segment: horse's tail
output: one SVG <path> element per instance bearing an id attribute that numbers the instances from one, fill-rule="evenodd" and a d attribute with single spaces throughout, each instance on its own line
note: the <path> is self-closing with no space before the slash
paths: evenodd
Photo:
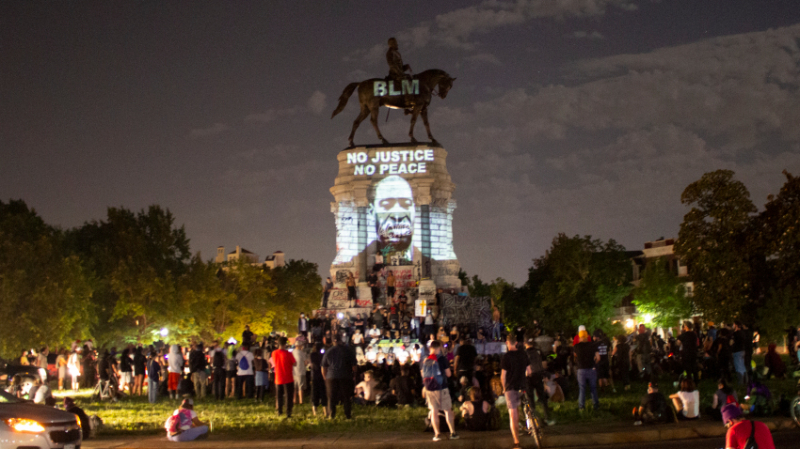
<path id="1" fill-rule="evenodd" d="M 333 112 L 331 118 L 335 117 L 339 113 L 344 109 L 346 105 L 348 100 L 360 83 L 356 82 L 352 82 L 346 87 L 343 92 L 339 98 L 339 102 L 337 108 Z"/>

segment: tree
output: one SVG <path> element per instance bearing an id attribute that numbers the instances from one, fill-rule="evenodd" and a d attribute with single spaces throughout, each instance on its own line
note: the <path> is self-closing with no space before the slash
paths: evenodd
<path id="1" fill-rule="evenodd" d="M 758 245 L 764 251 L 768 274 L 760 276 L 768 286 L 763 305 L 758 311 L 758 324 L 766 341 L 779 339 L 786 328 L 800 321 L 800 177 L 793 176 L 787 171 L 783 171 L 787 179 L 777 196 L 770 195 L 764 211 L 759 215 L 755 225 L 758 235 Z"/>
<path id="2" fill-rule="evenodd" d="M 276 289 L 275 308 L 276 313 L 272 323 L 274 330 L 287 332 L 291 337 L 297 332 L 297 321 L 301 312 L 306 312 L 317 307 L 322 297 L 322 280 L 318 273 L 318 268 L 317 264 L 302 260 L 291 260 L 284 266 L 270 270 L 270 274 L 273 276 Z"/>
<path id="3" fill-rule="evenodd" d="M 94 301 L 100 326 L 91 331 L 102 342 L 150 341 L 160 327 L 172 328 L 171 317 L 181 315 L 177 281 L 185 272 L 190 257 L 189 242 L 183 227 L 174 227 L 174 215 L 158 206 L 154 205 L 137 213 L 123 208 L 108 208 L 106 221 L 93 221 L 69 232 L 68 239 L 71 249 L 94 273 Z"/>
<path id="4" fill-rule="evenodd" d="M 539 313 L 542 324 L 546 330 L 573 333 L 579 324 L 586 325 L 588 329 L 597 328 L 610 331 L 612 318 L 615 309 L 629 292 L 630 264 L 624 248 L 612 239 L 606 242 L 586 236 L 568 237 L 563 233 L 554 238 L 552 246 L 543 257 L 534 260 L 534 265 L 529 274 L 529 280 L 525 287 L 529 295 L 534 295 L 529 304 Z"/>
<path id="5" fill-rule="evenodd" d="M 751 262 L 759 256 L 755 253 L 749 228 L 752 216 L 756 211 L 745 185 L 734 179 L 734 172 L 727 170 L 719 170 L 702 175 L 701 179 L 690 184 L 682 193 L 681 202 L 692 207 L 685 216 L 680 228 L 678 241 L 675 246 L 675 251 L 687 264 L 695 286 L 693 298 L 696 309 L 709 319 L 728 321 L 741 317 L 755 317 L 757 304 L 751 300 L 752 290 Z"/>
<path id="6" fill-rule="evenodd" d="M 633 302 L 640 313 L 652 315 L 654 325 L 666 328 L 677 326 L 680 320 L 690 316 L 693 308 L 691 301 L 686 295 L 684 284 L 674 273 L 670 272 L 663 258 L 659 258 L 647 264 L 641 278 L 639 285 L 633 289 Z"/>
<path id="7" fill-rule="evenodd" d="M 21 348 L 29 348 L 33 345 L 66 346 L 75 338 L 84 338 L 95 318 L 92 312 L 90 275 L 77 257 L 68 255 L 64 248 L 63 232 L 48 225 L 22 201 L 10 201 L 7 205 L 0 200 L 0 355 L 4 357 L 17 357 Z"/>

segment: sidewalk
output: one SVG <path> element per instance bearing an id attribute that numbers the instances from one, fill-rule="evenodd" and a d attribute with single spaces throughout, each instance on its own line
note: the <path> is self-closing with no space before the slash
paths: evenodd
<path id="1" fill-rule="evenodd" d="M 162 436 L 101 438 L 84 442 L 81 449 L 150 449 L 168 447 L 178 447 L 190 449 L 266 449 L 289 448 L 318 449 L 324 448 L 381 449 L 415 449 L 422 446 L 430 447 L 437 446 L 462 449 L 509 449 L 512 444 L 511 432 L 505 428 L 495 432 L 460 432 L 460 440 L 435 442 L 431 441 L 432 433 L 414 432 L 335 433 L 325 435 L 281 440 L 233 439 L 231 435 L 211 435 L 208 439 L 185 443 L 172 443 Z M 544 447 L 590 446 L 714 437 L 723 436 L 727 430 L 720 423 L 713 421 L 701 421 L 655 426 L 637 426 L 622 424 L 574 426 L 557 426 L 545 428 Z M 794 428 L 794 422 L 787 418 L 771 418 L 763 420 L 773 431 Z M 521 440 L 524 447 L 533 447 L 533 439 L 524 435 Z"/>

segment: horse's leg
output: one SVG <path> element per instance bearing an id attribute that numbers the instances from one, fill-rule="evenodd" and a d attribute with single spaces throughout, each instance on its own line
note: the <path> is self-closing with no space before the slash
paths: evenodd
<path id="1" fill-rule="evenodd" d="M 371 115 L 370 120 L 377 134 L 377 136 L 384 145 L 389 143 L 382 135 L 379 129 L 378 124 L 379 106 L 377 105 L 370 111 Z"/>
<path id="2" fill-rule="evenodd" d="M 349 137 L 349 141 L 350 147 L 354 147 L 354 136 L 356 131 L 360 124 L 369 114 L 369 110 L 366 106 L 362 104 L 361 111 L 356 119 L 353 123 L 352 131 Z"/>
<path id="3" fill-rule="evenodd" d="M 411 143 L 417 143 L 417 141 L 414 136 L 413 133 L 415 125 L 417 118 L 420 113 L 420 109 L 416 107 L 415 106 L 412 110 L 412 118 L 411 116 L 409 135 Z"/>
<path id="4" fill-rule="evenodd" d="M 428 137 L 433 144 L 438 144 L 438 143 L 435 138 L 433 138 L 430 128 L 427 113 L 427 107 L 426 107 L 421 110 L 421 114 L 425 128 L 427 132 Z"/>

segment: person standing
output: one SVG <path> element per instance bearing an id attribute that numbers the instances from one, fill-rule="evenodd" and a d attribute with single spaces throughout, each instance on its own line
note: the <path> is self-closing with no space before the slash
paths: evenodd
<path id="1" fill-rule="evenodd" d="M 330 276 L 326 278 L 323 291 L 323 297 L 322 308 L 327 310 L 328 305 L 328 301 L 332 290 L 334 286 Z"/>
<path id="2" fill-rule="evenodd" d="M 387 304 L 390 304 L 394 302 L 395 292 L 395 285 L 396 281 L 392 271 L 390 269 L 386 278 L 386 292 Z"/>
<path id="3" fill-rule="evenodd" d="M 242 334 L 242 346 L 247 346 L 249 349 L 252 345 L 256 343 L 255 339 L 255 335 L 250 329 L 249 325 L 245 325 L 244 330 Z"/>
<path id="4" fill-rule="evenodd" d="M 298 320 L 298 334 L 302 335 L 307 341 L 308 338 L 308 332 L 309 328 L 308 321 L 304 313 L 300 313 L 300 316 Z"/>
<path id="5" fill-rule="evenodd" d="M 287 337 L 279 337 L 279 348 L 272 352 L 272 358 L 274 369 L 276 392 L 276 407 L 279 417 L 283 411 L 284 399 L 286 403 L 286 414 L 287 418 L 291 418 L 293 407 L 294 387 L 293 368 L 296 363 L 293 354 L 286 349 L 287 341 Z"/>
<path id="6" fill-rule="evenodd" d="M 348 291 L 348 295 L 349 307 L 355 307 L 357 299 L 356 294 L 356 283 L 352 272 L 348 272 L 346 282 L 346 286 Z"/>
<path id="7" fill-rule="evenodd" d="M 534 398 L 533 392 L 535 392 L 539 402 L 542 404 L 544 412 L 544 420 L 549 425 L 554 425 L 555 422 L 549 420 L 548 396 L 545 390 L 544 380 L 546 375 L 544 363 L 533 333 L 526 336 L 525 345 L 525 352 L 528 357 L 531 370 L 530 374 L 527 378 L 529 399 L 533 402 Z"/>
<path id="8" fill-rule="evenodd" d="M 722 419 L 728 429 L 726 435 L 726 449 L 743 449 L 753 447 L 757 447 L 760 449 L 775 449 L 774 441 L 769 428 L 765 424 L 761 422 L 745 420 L 741 408 L 736 404 L 726 404 L 722 409 Z M 755 440 L 756 446 L 751 446 L 747 443 L 751 438 Z"/>
<path id="9" fill-rule="evenodd" d="M 212 352 L 212 375 L 213 377 L 212 392 L 216 400 L 223 400 L 225 397 L 226 373 L 225 369 L 226 361 L 225 352 L 217 345 Z"/>
<path id="10" fill-rule="evenodd" d="M 169 394 L 171 399 L 177 399 L 178 395 L 177 390 L 183 374 L 184 362 L 184 358 L 181 352 L 179 345 L 174 344 L 170 346 L 170 351 L 168 355 L 168 385 L 167 383 Z"/>
<path id="11" fill-rule="evenodd" d="M 235 355 L 236 365 L 236 376 L 235 395 L 236 399 L 241 399 L 243 396 L 249 399 L 254 399 L 254 389 L 255 385 L 254 378 L 254 356 L 250 351 L 248 345 L 242 345 L 240 351 Z M 243 394 L 243 389 L 245 390 Z"/>
<path id="12" fill-rule="evenodd" d="M 73 391 L 77 391 L 79 387 L 79 380 L 81 373 L 81 350 L 79 346 L 74 350 L 73 350 L 68 359 L 68 370 L 71 380 L 71 388 Z"/>
<path id="13" fill-rule="evenodd" d="M 697 375 L 697 358 L 699 343 L 699 338 L 693 329 L 692 322 L 687 320 L 683 324 L 683 331 L 678 337 L 678 341 L 680 342 L 682 366 L 684 371 L 690 376 L 693 382 L 697 383 L 699 379 Z"/>
<path id="14" fill-rule="evenodd" d="M 55 362 L 57 370 L 58 376 L 58 387 L 59 391 L 64 390 L 64 384 L 67 374 L 67 362 L 66 349 L 61 349 L 63 350 L 58 351 L 58 355 Z"/>
<path id="15" fill-rule="evenodd" d="M 454 365 L 454 369 L 456 373 L 456 378 L 459 379 L 466 376 L 471 386 L 474 374 L 475 361 L 477 357 L 477 351 L 470 338 L 461 337 L 459 341 L 459 345 L 455 352 Z"/>
<path id="16" fill-rule="evenodd" d="M 435 434 L 432 440 L 437 441 L 442 440 L 440 425 L 439 410 L 443 411 L 450 431 L 450 439 L 458 439 L 460 435 L 456 434 L 451 398 L 447 385 L 448 380 L 451 376 L 450 366 L 446 357 L 441 354 L 442 344 L 438 339 L 430 343 L 430 354 L 422 363 L 421 372 L 423 383 L 422 393 L 429 408 L 429 417 Z"/>
<path id="17" fill-rule="evenodd" d="M 577 377 L 579 385 L 579 411 L 585 410 L 586 392 L 586 386 L 589 385 L 591 392 L 594 409 L 599 409 L 599 401 L 597 389 L 597 373 L 595 364 L 599 361 L 600 357 L 595 345 L 590 342 L 590 338 L 588 332 L 584 330 L 579 332 L 579 336 L 580 342 L 574 346 L 574 351 L 577 368 Z"/>
<path id="18" fill-rule="evenodd" d="M 306 350 L 306 343 L 300 342 L 295 345 L 295 349 L 292 354 L 296 362 L 293 368 L 294 392 L 294 396 L 298 404 L 303 404 L 303 393 L 306 386 L 307 372 L 307 368 L 310 363 L 308 354 Z"/>
<path id="19" fill-rule="evenodd" d="M 745 333 L 741 322 L 735 321 L 734 323 L 733 342 L 731 346 L 732 359 L 737 378 L 740 385 L 745 385 L 747 378 L 747 370 L 745 364 L 745 349 L 744 342 L 745 338 Z"/>
<path id="20" fill-rule="evenodd" d="M 526 353 L 518 349 L 516 334 L 510 331 L 506 337 L 507 352 L 503 357 L 501 363 L 501 381 L 508 408 L 511 432 L 514 440 L 514 447 L 520 447 L 519 434 L 519 407 L 521 403 L 521 391 L 526 391 L 526 376 L 530 376 L 532 373 L 530 362 Z"/>
<path id="21" fill-rule="evenodd" d="M 149 352 L 149 361 L 147 366 L 148 388 L 148 399 L 151 404 L 156 403 L 158 395 L 161 366 L 158 360 L 158 355 L 154 352 Z"/>
<path id="22" fill-rule="evenodd" d="M 380 288 L 378 284 L 378 276 L 377 271 L 373 271 L 368 278 L 368 284 L 371 290 L 371 296 L 373 304 L 378 304 L 380 296 Z"/>
<path id="23" fill-rule="evenodd" d="M 311 369 L 312 395 L 311 399 L 312 405 L 312 412 L 315 417 L 317 413 L 317 407 L 323 404 L 327 397 L 325 386 L 325 381 L 322 375 L 322 371 L 321 366 L 324 354 L 323 346 L 321 342 L 316 342 L 309 358 Z M 322 410 L 326 410 L 324 406 Z"/>
<path id="24" fill-rule="evenodd" d="M 147 359 L 143 353 L 143 349 L 141 346 L 137 346 L 134 351 L 134 356 L 132 361 L 134 378 L 134 384 L 132 392 L 132 395 L 143 395 L 145 374 L 146 370 Z"/>
<path id="25" fill-rule="evenodd" d="M 341 401 L 343 405 L 346 419 L 351 419 L 351 397 L 354 390 L 353 378 L 357 368 L 355 354 L 349 347 L 342 345 L 339 339 L 335 338 L 333 341 L 333 346 L 325 353 L 321 363 L 321 372 L 325 383 L 328 401 L 327 416 L 332 419 L 335 418 L 337 402 Z"/>
<path id="26" fill-rule="evenodd" d="M 208 363 L 203 350 L 203 343 L 199 343 L 190 351 L 189 358 L 189 366 L 191 375 L 191 379 L 194 385 L 195 393 L 198 398 L 205 398 L 207 391 L 207 375 L 206 370 Z"/>

